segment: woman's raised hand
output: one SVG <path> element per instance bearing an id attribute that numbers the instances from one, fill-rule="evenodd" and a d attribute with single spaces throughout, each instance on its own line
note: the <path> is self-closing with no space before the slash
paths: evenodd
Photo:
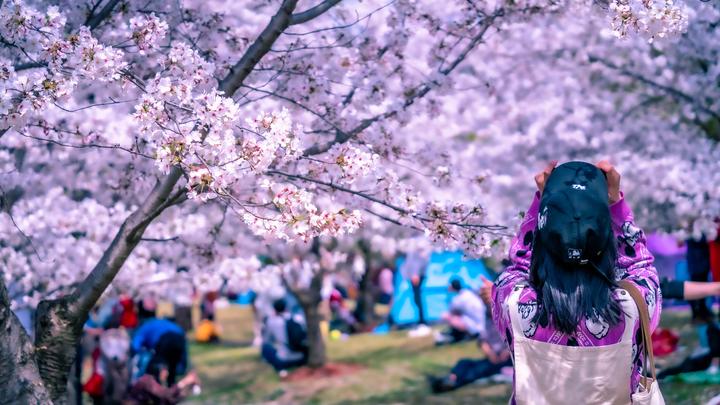
<path id="1" fill-rule="evenodd" d="M 608 187 L 608 192 L 609 200 L 610 204 L 613 204 L 620 200 L 621 197 L 620 192 L 620 184 L 621 176 L 619 173 L 609 161 L 604 160 L 597 163 L 598 168 L 605 173 L 607 179 Z"/>
<path id="2" fill-rule="evenodd" d="M 557 160 L 552 160 L 554 161 L 549 162 L 547 166 L 539 173 L 535 175 L 534 179 L 538 189 L 541 194 L 542 194 L 545 184 L 550 175 L 556 166 L 558 162 Z"/>

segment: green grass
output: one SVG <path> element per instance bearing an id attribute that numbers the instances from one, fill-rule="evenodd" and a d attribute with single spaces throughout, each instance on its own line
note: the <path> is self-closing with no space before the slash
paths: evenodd
<path id="1" fill-rule="evenodd" d="M 251 312 L 245 307 L 232 307 L 218 312 L 218 320 L 222 325 L 225 338 L 231 342 L 215 346 L 191 345 L 191 359 L 203 382 L 203 393 L 189 402 L 197 404 L 275 403 L 280 404 L 376 404 L 380 403 L 427 404 L 506 404 L 511 389 L 506 385 L 471 385 L 447 394 L 431 395 L 425 382 L 425 375 L 445 373 L 459 358 L 480 356 L 473 342 L 437 348 L 433 346 L 432 338 L 409 339 L 404 332 L 394 332 L 386 336 L 358 335 L 343 341 L 332 341 L 327 344 L 330 361 L 361 365 L 361 369 L 348 375 L 291 382 L 280 381 L 270 367 L 260 361 L 257 349 L 238 345 L 250 341 L 252 336 Z M 701 404 L 720 392 L 720 385 L 694 385 L 667 381 L 660 386 L 668 404 Z M 660 360 L 661 364 L 674 363 L 692 351 L 696 342 L 695 333 L 685 313 L 665 312 L 662 326 L 671 326 L 680 331 L 682 348 L 670 358 Z"/>

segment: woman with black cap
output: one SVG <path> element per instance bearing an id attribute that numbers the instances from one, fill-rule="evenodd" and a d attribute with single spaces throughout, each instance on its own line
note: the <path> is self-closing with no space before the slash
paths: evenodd
<path id="1" fill-rule="evenodd" d="M 513 404 L 630 404 L 632 394 L 638 391 L 643 369 L 644 348 L 640 314 L 650 314 L 647 329 L 654 330 L 659 320 L 661 299 L 657 273 L 653 265 L 653 257 L 646 247 L 644 234 L 634 223 L 633 216 L 620 191 L 620 174 L 607 162 L 600 162 L 597 166 L 582 162 L 571 162 L 558 166 L 553 162 L 535 178 L 538 191 L 510 248 L 511 265 L 498 277 L 493 288 L 493 320 L 513 352 L 515 370 Z M 638 305 L 630 298 L 631 293 L 638 299 Z"/>

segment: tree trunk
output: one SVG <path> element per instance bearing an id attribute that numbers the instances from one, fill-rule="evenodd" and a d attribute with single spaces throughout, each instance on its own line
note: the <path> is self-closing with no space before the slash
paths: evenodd
<path id="1" fill-rule="evenodd" d="M 77 347 L 82 335 L 82 329 L 86 316 L 81 318 L 71 311 L 68 298 L 64 297 L 56 300 L 42 301 L 37 308 L 36 317 L 35 356 L 41 376 L 49 392 L 53 404 L 67 404 L 67 389 L 69 373 L 77 355 Z"/>
<path id="2" fill-rule="evenodd" d="M 318 304 L 308 305 L 301 303 L 306 319 L 308 344 L 309 348 L 308 359 L 308 366 L 312 368 L 319 368 L 325 365 L 327 360 L 325 343 L 322 334 L 320 325 L 322 320 Z"/>
<path id="3" fill-rule="evenodd" d="M 10 308 L 10 303 L 4 283 L 0 280 L 0 397 L 3 403 L 20 404 L 51 404 L 51 397 L 41 377 L 35 358 L 35 353 L 33 345 L 24 328 Z"/>
<path id="4" fill-rule="evenodd" d="M 308 345 L 308 366 L 315 368 L 319 368 L 325 365 L 327 360 L 326 353 L 326 348 L 321 329 L 322 315 L 320 309 L 320 305 L 322 302 L 321 292 L 324 275 L 324 271 L 320 271 L 314 274 L 308 287 L 302 289 L 294 288 L 286 282 L 286 285 L 297 298 L 304 313 L 306 322 Z"/>
<path id="5" fill-rule="evenodd" d="M 373 289 L 373 282 L 379 269 L 372 270 L 374 269 L 367 264 L 366 265 L 366 269 L 358 285 L 358 294 L 355 315 L 356 319 L 366 328 L 370 327 L 377 318 L 374 308 L 375 304 L 375 292 Z"/>

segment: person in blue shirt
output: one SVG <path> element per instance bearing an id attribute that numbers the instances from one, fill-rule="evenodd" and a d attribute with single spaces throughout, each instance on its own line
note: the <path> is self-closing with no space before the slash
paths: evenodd
<path id="1" fill-rule="evenodd" d="M 145 321 L 134 333 L 131 345 L 131 350 L 135 353 L 139 353 L 143 351 L 148 351 L 153 354 L 147 366 L 146 373 L 158 378 L 161 366 L 167 366 L 168 372 L 167 384 L 170 386 L 175 383 L 177 374 L 184 372 L 187 366 L 187 344 L 184 330 L 176 323 L 166 319 L 151 318 Z"/>

